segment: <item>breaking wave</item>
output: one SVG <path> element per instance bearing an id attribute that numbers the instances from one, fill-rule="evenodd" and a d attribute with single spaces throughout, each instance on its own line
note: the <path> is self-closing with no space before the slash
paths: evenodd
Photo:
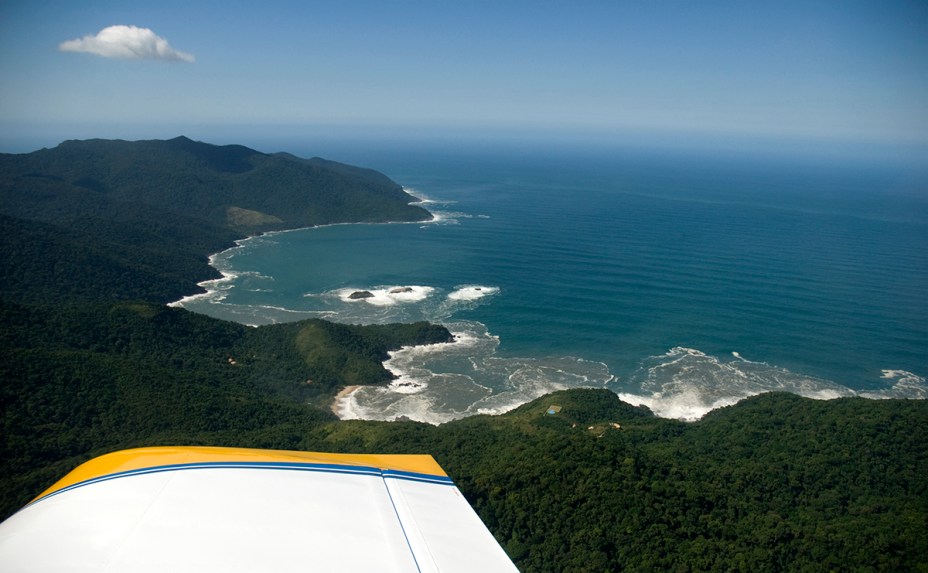
<path id="1" fill-rule="evenodd" d="M 418 200 L 410 204 L 421 206 L 429 211 L 433 218 L 423 227 L 436 224 L 455 225 L 460 224 L 460 219 L 468 219 L 474 216 L 465 212 L 450 210 L 449 207 L 457 203 L 456 201 L 439 200 L 429 197 L 424 193 L 417 189 L 404 187 L 404 191 Z"/>
<path id="2" fill-rule="evenodd" d="M 340 289 L 334 292 L 345 303 L 364 303 L 376 306 L 391 306 L 397 304 L 406 304 L 420 302 L 426 299 L 436 290 L 432 287 L 424 286 L 393 286 L 389 287 L 377 288 L 369 290 L 350 288 Z"/>
<path id="3" fill-rule="evenodd" d="M 392 353 L 384 364 L 397 378 L 386 387 L 362 387 L 341 398 L 336 408 L 342 419 L 412 420 L 436 424 L 475 414 L 500 414 L 550 392 L 574 387 L 605 387 L 612 379 L 606 364 L 570 357 L 540 358 L 506 358 L 497 356 L 498 338 L 489 333 L 480 322 L 460 321 L 447 324 L 456 339 L 452 343 L 407 347 Z"/>
<path id="4" fill-rule="evenodd" d="M 630 386 L 639 388 L 635 391 L 616 391 L 622 400 L 632 404 L 646 406 L 659 416 L 689 421 L 698 420 L 711 410 L 732 405 L 745 398 L 767 392 L 787 392 L 814 399 L 830 399 L 853 396 L 872 398 L 900 398 L 923 399 L 928 397 L 928 388 L 925 378 L 905 371 L 884 370 L 882 379 L 895 382 L 889 387 L 861 393 L 827 379 L 793 372 L 785 368 L 745 359 L 736 351 L 730 359 L 721 359 L 691 348 L 675 347 L 664 354 L 647 358 L 632 378 Z"/>
<path id="5" fill-rule="evenodd" d="M 867 398 L 881 399 L 886 398 L 923 399 L 928 399 L 928 384 L 925 377 L 903 370 L 884 369 L 880 378 L 888 383 L 892 382 L 891 386 L 875 391 L 862 392 L 860 395 Z"/>
<path id="6" fill-rule="evenodd" d="M 694 422 L 715 409 L 732 405 L 748 397 L 769 392 L 787 392 L 814 399 L 831 399 L 854 396 L 877 399 L 888 398 L 928 399 L 928 386 L 924 377 L 903 370 L 884 370 L 883 378 L 889 385 L 882 389 L 860 392 L 823 378 L 796 373 L 784 368 L 746 359 L 734 351 L 730 358 L 718 358 L 692 348 L 676 347 L 661 355 L 648 357 L 628 380 L 622 380 L 611 374 L 607 365 L 574 357 L 514 358 L 496 355 L 499 341 L 479 322 L 457 322 L 450 325 L 456 342 L 404 348 L 393 353 L 384 364 L 397 378 L 386 387 L 362 387 L 338 400 L 337 409 L 343 419 L 412 420 L 437 424 L 476 414 L 501 414 L 550 392 L 571 388 L 609 388 L 627 403 L 649 408 L 656 416 Z"/>
<path id="7" fill-rule="evenodd" d="M 447 296 L 449 300 L 458 301 L 474 301 L 498 293 L 499 289 L 496 287 L 474 286 L 463 286 L 458 288 Z"/>

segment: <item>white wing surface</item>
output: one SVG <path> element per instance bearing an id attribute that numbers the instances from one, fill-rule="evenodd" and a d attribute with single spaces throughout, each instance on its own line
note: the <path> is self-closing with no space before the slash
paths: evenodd
<path id="1" fill-rule="evenodd" d="M 0 570 L 7 572 L 132 572 L 158 571 L 287 572 L 294 571 L 511 572 L 517 570 L 449 477 L 429 455 L 332 454 L 201 447 L 165 447 L 128 450 L 102 456 L 81 465 L 0 526 Z"/>

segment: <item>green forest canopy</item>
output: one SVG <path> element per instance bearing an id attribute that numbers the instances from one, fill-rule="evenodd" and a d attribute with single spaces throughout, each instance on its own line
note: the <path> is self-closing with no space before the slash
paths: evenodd
<path id="1" fill-rule="evenodd" d="M 252 329 L 163 305 L 195 290 L 197 281 L 214 276 L 206 257 L 251 232 L 336 221 L 407 220 L 428 218 L 395 183 L 374 172 L 324 161 L 263 154 L 238 146 L 213 146 L 180 138 L 165 142 L 75 141 L 31 154 L 0 156 L 0 213 L 3 279 L 0 285 L 0 379 L 2 516 L 7 516 L 83 460 L 117 449 L 156 444 L 195 444 L 347 452 L 429 453 L 445 468 L 522 571 L 668 570 L 673 571 L 928 571 L 928 407 L 924 401 L 846 399 L 815 401 L 784 394 L 760 395 L 689 424 L 658 418 L 604 390 L 575 390 L 548 395 L 500 417 L 476 416 L 435 427 L 419 423 L 340 421 L 327 409 L 335 392 L 345 384 L 381 384 L 391 379 L 381 362 L 391 348 L 450 340 L 447 329 L 426 323 L 360 327 L 315 320 Z"/>

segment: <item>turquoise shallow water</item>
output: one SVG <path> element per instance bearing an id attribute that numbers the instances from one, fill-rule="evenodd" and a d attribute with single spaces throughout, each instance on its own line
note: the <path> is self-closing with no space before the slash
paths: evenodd
<path id="1" fill-rule="evenodd" d="M 280 233 L 250 239 L 212 259 L 227 278 L 206 285 L 210 292 L 178 303 L 192 310 L 249 324 L 263 324 L 317 316 L 352 323 L 430 320 L 447 324 L 458 339 L 454 344 L 400 350 L 386 365 L 400 377 L 390 388 L 362 388 L 340 404 L 343 417 L 391 419 L 403 416 L 435 423 L 478 412 L 501 412 L 554 389 L 579 386 L 606 387 L 665 416 L 690 419 L 758 392 L 780 390 L 824 398 L 847 395 L 928 398 L 928 187 L 919 172 L 899 165 L 826 162 L 620 151 L 526 153 L 515 150 L 456 153 L 425 149 L 370 153 L 371 164 L 411 190 L 437 218 L 426 224 L 342 225 Z M 376 296 L 358 301 L 347 296 L 362 289 Z"/>

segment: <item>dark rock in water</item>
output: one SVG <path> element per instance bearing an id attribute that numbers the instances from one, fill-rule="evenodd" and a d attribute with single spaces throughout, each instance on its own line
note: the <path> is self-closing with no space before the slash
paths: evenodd
<path id="1" fill-rule="evenodd" d="M 392 289 L 388 292 L 391 294 L 395 294 L 413 292 L 413 289 L 410 287 L 397 287 Z"/>
<path id="2" fill-rule="evenodd" d="M 348 299 L 362 299 L 371 298 L 375 296 L 374 294 L 368 291 L 356 291 L 349 295 Z"/>

